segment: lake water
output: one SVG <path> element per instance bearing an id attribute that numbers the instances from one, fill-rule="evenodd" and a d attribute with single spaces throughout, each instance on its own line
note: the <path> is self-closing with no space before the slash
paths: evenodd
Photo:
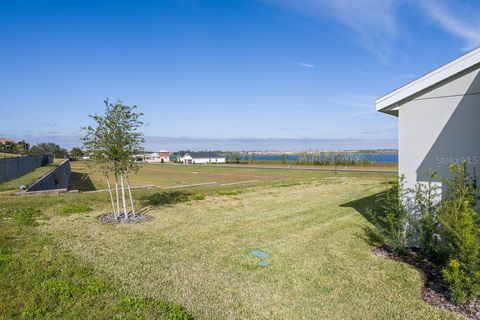
<path id="1" fill-rule="evenodd" d="M 371 153 L 367 154 L 348 154 L 347 157 L 352 157 L 354 158 L 376 163 L 398 163 L 398 154 L 392 154 L 388 153 L 384 154 L 378 153 Z M 283 158 L 282 155 L 278 155 L 250 155 L 249 156 L 243 155 L 241 157 L 241 161 L 246 161 L 250 159 L 260 161 L 282 161 Z M 299 155 L 293 154 L 286 155 L 289 162 L 295 162 L 299 161 Z M 332 158 L 335 156 L 331 154 L 326 154 L 321 157 L 328 158 Z M 234 160 L 234 158 L 229 158 L 229 160 Z"/>

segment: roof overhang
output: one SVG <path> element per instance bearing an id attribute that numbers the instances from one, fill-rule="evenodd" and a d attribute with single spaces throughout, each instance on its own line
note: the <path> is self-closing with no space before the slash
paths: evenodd
<path id="1" fill-rule="evenodd" d="M 419 78 L 383 96 L 379 98 L 375 101 L 376 106 L 375 110 L 394 115 L 398 115 L 398 107 L 411 97 L 459 73 L 476 65 L 480 64 L 480 48 L 477 48 L 454 60 L 439 68 L 434 70 Z"/>

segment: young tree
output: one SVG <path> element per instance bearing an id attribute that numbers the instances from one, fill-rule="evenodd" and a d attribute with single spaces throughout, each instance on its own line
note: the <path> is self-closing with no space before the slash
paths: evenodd
<path id="1" fill-rule="evenodd" d="M 101 172 L 104 176 L 107 182 L 114 218 L 118 219 L 120 212 L 120 201 L 121 199 L 125 223 L 129 219 L 126 201 L 125 187 L 127 188 L 130 199 L 130 203 L 133 217 L 135 214 L 134 205 L 128 176 L 130 172 L 135 172 L 139 169 L 140 163 L 136 162 L 134 156 L 144 151 L 142 145 L 144 141 L 143 134 L 139 130 L 143 124 L 139 118 L 144 114 L 136 112 L 137 106 L 128 106 L 119 101 L 112 105 L 106 98 L 105 102 L 105 115 L 99 115 L 95 114 L 90 116 L 96 123 L 95 127 L 89 126 L 82 128 L 85 132 L 85 136 L 83 140 L 86 152 L 89 155 L 93 165 L 92 169 Z M 115 178 L 115 194 L 116 202 L 114 199 L 109 177 L 112 172 Z"/>

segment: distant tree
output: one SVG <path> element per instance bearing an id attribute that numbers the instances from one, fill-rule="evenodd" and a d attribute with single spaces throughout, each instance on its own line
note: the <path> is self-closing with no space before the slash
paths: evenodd
<path id="1" fill-rule="evenodd" d="M 130 172 L 139 170 L 140 163 L 135 161 L 135 155 L 143 152 L 142 144 L 144 143 L 143 133 L 139 132 L 139 128 L 144 124 L 139 119 L 144 114 L 135 112 L 138 106 L 128 106 L 119 101 L 112 105 L 107 98 L 104 102 L 105 106 L 105 115 L 89 115 L 96 123 L 95 127 L 89 126 L 81 128 L 86 132 L 83 140 L 86 153 L 89 154 L 93 164 L 92 170 L 98 171 L 102 173 L 106 180 L 109 192 L 114 218 L 118 220 L 120 213 L 120 205 L 119 182 L 124 216 L 124 221 L 127 222 L 129 218 L 126 202 L 125 191 L 125 179 L 128 190 L 133 217 L 135 217 L 134 205 L 128 176 Z M 115 185 L 116 207 L 114 199 L 109 177 L 112 172 L 115 178 Z"/>
<path id="2" fill-rule="evenodd" d="M 0 151 L 7 153 L 17 153 L 17 146 L 15 142 L 9 141 L 7 141 L 3 143 L 0 143 Z"/>
<path id="3" fill-rule="evenodd" d="M 26 140 L 22 140 L 16 143 L 17 152 L 21 154 L 26 154 L 28 153 L 30 148 L 30 144 L 25 141 Z"/>
<path id="4" fill-rule="evenodd" d="M 73 147 L 69 153 L 71 158 L 77 160 L 83 157 L 84 153 L 81 149 L 77 147 Z"/>
<path id="5" fill-rule="evenodd" d="M 62 148 L 58 145 L 54 143 L 40 143 L 30 148 L 30 153 L 35 154 L 53 153 L 56 158 L 67 158 L 68 156 L 68 152 L 67 150 Z"/>

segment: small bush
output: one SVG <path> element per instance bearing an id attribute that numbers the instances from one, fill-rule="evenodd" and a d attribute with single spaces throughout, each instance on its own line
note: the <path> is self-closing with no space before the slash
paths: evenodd
<path id="1" fill-rule="evenodd" d="M 480 270 L 477 270 L 472 273 L 468 271 L 469 268 L 461 264 L 459 260 L 455 259 L 451 259 L 447 267 L 442 270 L 443 277 L 448 284 L 451 297 L 454 302 L 458 304 L 461 304 L 467 301 L 469 298 L 478 296 L 480 293 Z"/>
<path id="2" fill-rule="evenodd" d="M 381 230 L 387 243 L 395 253 L 403 253 L 406 249 L 408 223 L 410 216 L 404 201 L 405 197 L 405 192 L 403 186 L 403 178 L 398 179 L 400 180 L 394 182 L 390 187 L 387 187 L 383 201 L 382 208 L 384 212 L 384 215 L 381 219 L 385 228 Z"/>
<path id="3" fill-rule="evenodd" d="M 427 172 L 429 179 L 428 184 L 417 184 L 412 192 L 414 201 L 413 205 L 414 213 L 418 216 L 414 217 L 418 223 L 418 230 L 416 230 L 416 234 L 418 234 L 418 244 L 421 251 L 428 259 L 436 261 L 440 260 L 438 249 L 439 245 L 439 231 L 438 210 L 440 205 L 439 196 L 439 188 L 432 183 L 432 180 L 438 175 L 433 171 Z M 417 227 L 413 222 L 412 227 Z"/>
<path id="4" fill-rule="evenodd" d="M 480 293 L 480 223 L 478 215 L 475 209 L 477 197 L 476 194 L 476 181 L 468 175 L 465 164 L 459 165 L 450 165 L 450 169 L 455 176 L 451 179 L 446 181 L 448 186 L 446 198 L 439 211 L 440 232 L 449 263 L 443 270 L 443 275 L 449 286 L 452 299 L 457 303 L 462 303 L 471 298 L 479 297 Z"/>
<path id="5" fill-rule="evenodd" d="M 74 213 L 78 213 L 89 212 L 93 210 L 92 208 L 86 205 L 82 204 L 70 204 L 66 206 L 60 211 L 60 213 L 65 215 Z"/>

